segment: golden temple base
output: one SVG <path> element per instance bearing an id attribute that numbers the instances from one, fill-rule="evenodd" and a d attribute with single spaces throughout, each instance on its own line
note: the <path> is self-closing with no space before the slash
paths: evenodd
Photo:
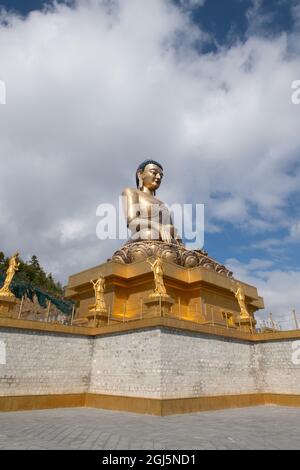
<path id="1" fill-rule="evenodd" d="M 232 279 L 226 276 L 201 266 L 188 268 L 164 261 L 164 282 L 168 296 L 160 298 L 154 295 L 155 284 L 152 271 L 148 263 L 143 261 L 130 264 L 122 264 L 111 261 L 74 275 L 70 277 L 65 297 L 77 303 L 74 325 L 86 325 L 86 319 L 91 305 L 94 301 L 94 291 L 89 280 L 104 276 L 106 280 L 106 291 L 104 295 L 105 303 L 110 313 L 108 324 L 117 321 L 128 321 L 159 316 L 167 316 L 198 323 L 221 324 L 225 327 L 238 328 L 240 309 L 237 301 L 232 291 Z M 258 296 L 257 289 L 253 286 L 243 284 L 243 288 L 246 298 L 246 305 L 250 315 L 253 327 L 255 327 L 254 312 L 264 307 L 263 299 Z M 241 320 L 242 331 L 250 332 L 252 328 Z M 101 318 L 100 326 L 105 326 Z"/>

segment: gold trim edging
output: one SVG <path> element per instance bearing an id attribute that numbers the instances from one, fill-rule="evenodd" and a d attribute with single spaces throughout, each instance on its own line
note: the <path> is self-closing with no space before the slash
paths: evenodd
<path id="1" fill-rule="evenodd" d="M 85 407 L 85 394 L 57 394 L 55 395 L 35 395 L 13 396 L 0 396 L 0 411 L 19 411 L 45 409 L 59 408 L 72 407 Z"/>
<path id="2" fill-rule="evenodd" d="M 219 327 L 205 324 L 199 324 L 188 321 L 170 318 L 156 317 L 104 326 L 100 328 L 88 328 L 72 326 L 66 326 L 62 325 L 7 318 L 0 318 L 0 328 L 5 328 L 20 329 L 45 332 L 54 332 L 58 334 L 63 334 L 96 337 L 117 333 L 125 333 L 138 330 L 159 327 L 163 327 L 180 331 L 184 331 L 205 334 L 218 337 L 229 338 L 255 343 L 270 341 L 287 340 L 300 339 L 300 330 L 254 334 Z"/>
<path id="3" fill-rule="evenodd" d="M 94 394 L 87 394 L 34 395 L 24 396 L 8 396 L 0 397 L 0 411 L 4 412 L 45 409 L 78 407 L 84 407 L 97 408 L 118 411 L 123 411 L 160 416 L 188 413 L 247 407 L 265 405 L 275 405 L 293 407 L 300 407 L 300 395 L 274 394 L 254 394 L 232 395 L 186 398 L 160 399 Z"/>

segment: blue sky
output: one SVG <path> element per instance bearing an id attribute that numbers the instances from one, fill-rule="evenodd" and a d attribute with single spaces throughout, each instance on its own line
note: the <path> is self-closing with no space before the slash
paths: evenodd
<path id="1" fill-rule="evenodd" d="M 59 7 L 47 13 L 41 12 L 19 20 L 14 12 L 25 14 L 42 7 L 45 1 L 0 1 L 9 12 L 10 28 L 0 27 L 0 79 L 7 81 L 8 103 L 0 108 L 3 152 L 10 155 L 11 167 L 7 164 L 2 178 L 11 178 L 21 168 L 34 191 L 29 192 L 18 179 L 19 191 L 8 201 L 6 193 L 0 194 L 5 215 L 0 223 L 10 235 L 0 240 L 5 252 L 14 251 L 16 244 L 25 258 L 35 252 L 50 270 L 64 282 L 69 274 L 101 262 L 118 244 L 102 245 L 95 239 L 95 206 L 102 201 L 113 202 L 123 187 L 133 184 L 135 168 L 146 156 L 162 162 L 165 167 L 165 181 L 159 196 L 168 202 L 192 202 L 205 204 L 206 218 L 205 248 L 211 256 L 230 266 L 242 280 L 256 285 L 267 300 L 267 309 L 282 317 L 293 308 L 300 309 L 297 286 L 300 281 L 300 138 L 299 134 L 300 106 L 291 104 L 291 85 L 293 80 L 300 80 L 300 1 L 290 0 L 174 0 L 172 8 L 164 8 L 167 0 L 155 0 L 145 3 L 135 0 L 123 0 L 118 11 L 91 0 L 79 0 L 75 9 Z M 280 288 L 286 293 L 280 297 Z"/>
<path id="2" fill-rule="evenodd" d="M 203 28 L 213 36 L 214 40 L 219 44 L 227 44 L 232 38 L 237 36 L 244 40 L 247 33 L 248 25 L 247 13 L 253 4 L 252 0 L 206 0 L 203 6 L 196 6 L 189 11 L 195 23 L 200 23 Z M 292 27 L 293 21 L 291 13 L 291 5 L 294 0 L 263 0 L 260 12 L 264 15 L 269 15 L 268 23 L 264 27 L 265 32 L 277 33 L 283 30 L 288 30 Z M 42 9 L 47 0 L 2 0 L 0 4 L 6 8 L 18 11 L 25 15 L 33 10 Z M 175 4 L 182 4 L 182 0 L 174 0 Z M 64 0 L 58 0 L 58 3 L 64 3 Z"/>

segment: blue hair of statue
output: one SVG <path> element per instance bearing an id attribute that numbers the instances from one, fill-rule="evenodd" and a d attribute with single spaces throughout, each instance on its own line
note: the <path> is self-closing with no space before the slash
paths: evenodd
<path id="1" fill-rule="evenodd" d="M 136 183 L 137 189 L 139 186 L 138 174 L 140 171 L 144 171 L 145 167 L 149 164 L 153 164 L 157 166 L 163 170 L 163 168 L 161 164 L 154 160 L 150 159 L 149 159 L 142 162 L 137 169 L 136 174 Z"/>

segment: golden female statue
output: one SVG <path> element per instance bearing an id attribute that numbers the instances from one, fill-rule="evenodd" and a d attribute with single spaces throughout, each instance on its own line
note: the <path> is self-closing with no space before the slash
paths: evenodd
<path id="1" fill-rule="evenodd" d="M 169 243 L 182 243 L 173 224 L 169 210 L 163 202 L 156 198 L 156 192 L 161 184 L 163 176 L 163 167 L 157 162 L 153 160 L 145 160 L 138 168 L 136 174 L 136 179 L 137 189 L 127 188 L 123 191 L 125 216 L 127 221 L 127 227 L 132 231 L 131 239 L 135 241 L 153 240 L 162 241 Z"/>
<path id="2" fill-rule="evenodd" d="M 6 276 L 3 287 L 0 290 L 0 295 L 5 296 L 13 297 L 13 295 L 9 288 L 16 271 L 18 271 L 20 263 L 18 262 L 19 254 L 17 251 L 9 260 L 9 266 L 6 272 Z"/>
<path id="3" fill-rule="evenodd" d="M 150 264 L 152 270 L 154 274 L 155 288 L 154 293 L 149 296 L 152 297 L 166 297 L 168 296 L 166 290 L 163 279 L 163 265 L 161 257 L 158 256 L 154 263 L 151 263 L 149 259 L 147 259 L 147 263 Z"/>
<path id="4" fill-rule="evenodd" d="M 237 284 L 237 289 L 235 290 L 232 289 L 230 290 L 234 293 L 237 300 L 239 304 L 241 315 L 239 316 L 243 319 L 248 319 L 250 316 L 247 309 L 245 299 L 245 295 L 241 285 L 239 284 Z"/>
<path id="5" fill-rule="evenodd" d="M 97 311 L 102 312 L 106 312 L 106 306 L 104 298 L 105 286 L 105 279 L 102 275 L 95 283 L 92 279 L 91 282 L 93 285 L 95 293 L 95 303 L 94 310 Z"/>

